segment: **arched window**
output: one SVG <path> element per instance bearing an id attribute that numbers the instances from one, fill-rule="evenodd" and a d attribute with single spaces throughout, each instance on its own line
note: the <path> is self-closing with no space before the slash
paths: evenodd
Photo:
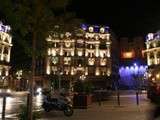
<path id="1" fill-rule="evenodd" d="M 9 43 L 7 36 L 4 41 L 4 42 Z"/>
<path id="2" fill-rule="evenodd" d="M 4 47 L 4 54 L 8 54 L 8 48 L 6 47 Z"/>

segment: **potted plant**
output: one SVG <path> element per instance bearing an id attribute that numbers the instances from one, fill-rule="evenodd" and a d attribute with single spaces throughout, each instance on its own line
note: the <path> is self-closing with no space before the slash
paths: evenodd
<path id="1" fill-rule="evenodd" d="M 75 84 L 74 87 L 74 91 L 75 93 L 73 99 L 73 104 L 75 108 L 86 108 L 90 105 L 92 101 L 92 97 L 91 92 L 92 94 L 92 90 L 93 86 L 92 88 L 92 83 L 88 81 L 82 81 L 78 80 Z"/>

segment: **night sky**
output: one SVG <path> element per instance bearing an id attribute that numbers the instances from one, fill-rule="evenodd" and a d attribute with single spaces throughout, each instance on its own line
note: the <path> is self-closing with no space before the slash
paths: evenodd
<path id="1" fill-rule="evenodd" d="M 86 23 L 86 24 L 97 25 L 104 25 L 109 26 L 114 33 L 119 37 L 132 37 L 141 36 L 145 37 L 147 33 L 151 32 L 155 32 L 160 29 L 160 4 L 158 1 L 154 0 L 72 0 L 72 2 L 68 8 L 67 10 L 76 13 L 76 17 L 83 19 Z M 21 45 L 17 44 L 16 39 L 13 40 L 14 45 L 11 51 L 15 54 L 14 55 L 10 57 L 12 58 L 11 63 L 19 63 L 27 61 L 27 57 L 19 57 L 21 56 L 25 56 L 23 49 Z M 19 52 L 14 52 L 17 51 Z"/>
<path id="2" fill-rule="evenodd" d="M 126 36 L 129 37 L 139 36 L 144 36 L 149 32 L 156 32 L 159 28 L 160 30 L 160 3 L 155 1 L 155 0 L 128 0 L 73 0 L 72 6 L 70 7 L 72 11 L 76 12 L 77 16 L 85 20 L 87 24 L 102 25 L 100 24 L 109 26 L 112 30 L 117 36 L 122 37 Z"/>

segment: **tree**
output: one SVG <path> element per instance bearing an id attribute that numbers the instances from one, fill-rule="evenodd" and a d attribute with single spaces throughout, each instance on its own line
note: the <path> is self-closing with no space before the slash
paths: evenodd
<path id="1" fill-rule="evenodd" d="M 48 31 L 50 31 L 55 24 L 54 22 L 55 18 L 54 12 L 58 9 L 64 9 L 68 2 L 68 0 L 19 0 L 6 0 L 0 3 L 0 10 L 6 22 L 11 25 L 12 30 L 12 34 L 20 36 L 22 39 L 25 51 L 27 51 L 32 57 L 32 78 L 30 81 L 30 86 L 29 103 L 28 120 L 32 120 L 32 103 L 33 89 L 33 85 L 35 73 L 35 61 L 37 56 L 42 55 L 44 48 L 45 44 L 44 46 L 46 36 L 48 36 Z M 33 43 L 31 48 L 29 43 Z M 38 49 L 38 53 L 36 48 L 40 48 L 42 49 Z M 29 38 L 27 42 L 26 38 Z"/>

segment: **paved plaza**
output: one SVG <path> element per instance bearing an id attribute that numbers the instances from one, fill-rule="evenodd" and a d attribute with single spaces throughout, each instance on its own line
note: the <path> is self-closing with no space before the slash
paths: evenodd
<path id="1" fill-rule="evenodd" d="M 41 120 L 147 120 L 148 117 L 152 108 L 152 106 L 149 101 L 146 97 L 146 94 L 140 94 L 139 97 L 139 105 L 137 105 L 136 98 L 136 96 L 134 92 L 131 93 L 127 92 L 122 92 L 124 93 L 120 94 L 120 106 L 118 105 L 117 98 L 116 94 L 113 95 L 109 100 L 105 101 L 104 100 L 100 106 L 99 103 L 95 102 L 91 104 L 88 108 L 89 109 L 74 109 L 74 113 L 73 116 L 69 117 L 64 116 L 63 112 L 59 111 L 52 111 L 48 113 L 47 113 L 42 110 L 41 109 L 42 115 L 42 116 Z M 15 110 L 13 109 L 11 113 L 11 111 L 7 111 L 6 114 L 6 120 L 16 120 L 15 115 Z M 17 102 L 19 101 L 20 104 L 24 104 L 23 100 L 16 98 Z M 11 105 L 17 107 L 17 103 L 13 105 Z"/>
<path id="2" fill-rule="evenodd" d="M 98 103 L 94 103 L 87 109 L 75 109 L 74 115 L 71 117 L 65 117 L 62 112 L 56 112 L 52 111 L 52 112 L 45 114 L 43 112 L 43 119 L 40 120 L 44 120 L 83 120 L 148 120 L 148 116 L 150 115 L 150 111 L 152 108 L 152 106 L 146 98 L 146 95 L 144 94 L 140 96 L 140 102 L 138 106 L 136 103 L 136 96 L 132 94 L 133 95 L 121 95 L 120 100 L 120 106 L 118 105 L 116 96 L 113 96 L 110 100 L 102 102 L 101 106 L 100 107 Z"/>

